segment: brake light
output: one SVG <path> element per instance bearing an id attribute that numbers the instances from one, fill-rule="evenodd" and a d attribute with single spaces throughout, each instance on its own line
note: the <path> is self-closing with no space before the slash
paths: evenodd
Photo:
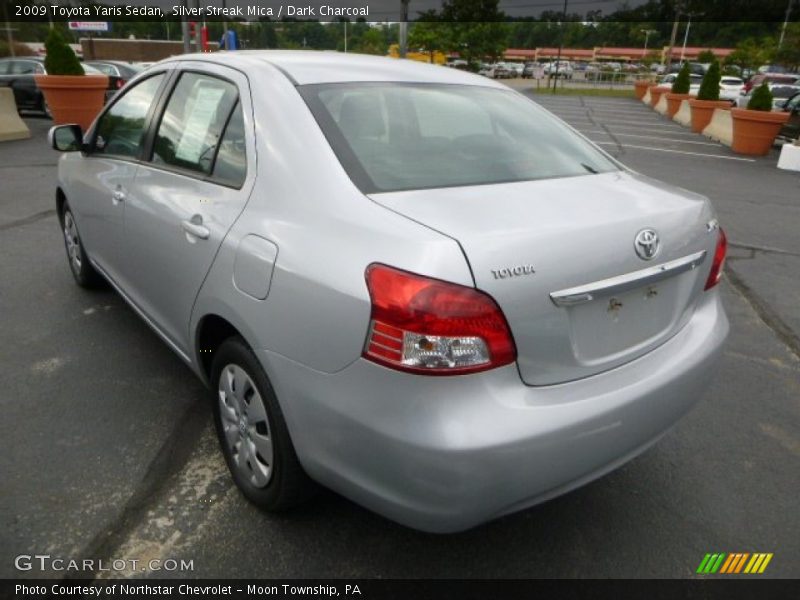
<path id="1" fill-rule="evenodd" d="M 116 82 L 116 87 L 117 89 L 121 89 L 125 84 L 126 83 L 125 80 L 122 79 L 118 79 Z"/>
<path id="2" fill-rule="evenodd" d="M 511 363 L 516 360 L 516 348 L 503 313 L 491 297 L 475 289 L 417 275 L 379 264 L 368 266 L 365 274 L 372 305 L 371 320 L 363 355 L 366 359 L 397 370 L 432 375 L 449 375 L 479 372 Z"/>
<path id="3" fill-rule="evenodd" d="M 727 249 L 727 241 L 726 236 L 722 228 L 720 226 L 718 239 L 712 265 L 704 290 L 709 290 L 718 284 L 722 275 Z"/>

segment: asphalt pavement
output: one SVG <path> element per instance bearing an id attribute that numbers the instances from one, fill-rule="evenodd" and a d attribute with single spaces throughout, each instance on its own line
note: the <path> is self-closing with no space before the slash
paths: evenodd
<path id="1" fill-rule="evenodd" d="M 651 450 L 608 476 L 563 497 L 457 535 L 422 534 L 386 520 L 328 491 L 295 512 L 266 515 L 245 502 L 232 485 L 213 437 L 206 392 L 189 371 L 112 290 L 89 292 L 76 288 L 69 273 L 53 205 L 56 154 L 45 147 L 46 120 L 27 118 L 34 139 L 0 144 L 0 371 L 0 471 L 4 475 L 0 502 L 0 577 L 42 577 L 50 573 L 15 571 L 14 556 L 41 553 L 80 559 L 174 558 L 193 561 L 192 571 L 149 573 L 156 576 L 239 577 L 691 577 L 706 552 L 774 552 L 764 577 L 800 577 L 797 499 L 800 495 L 800 280 L 800 174 L 776 170 L 777 155 L 743 161 L 723 147 L 670 122 L 632 99 L 534 96 L 540 102 L 638 172 L 711 196 L 733 247 L 721 289 L 733 329 L 722 361 L 699 405 Z"/>

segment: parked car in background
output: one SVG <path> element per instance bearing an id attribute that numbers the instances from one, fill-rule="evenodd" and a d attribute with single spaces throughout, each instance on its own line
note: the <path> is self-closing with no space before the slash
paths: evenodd
<path id="1" fill-rule="evenodd" d="M 569 79 L 573 78 L 574 71 L 570 62 L 568 61 L 553 61 L 548 63 L 544 67 L 544 74 L 554 77 Z"/>
<path id="2" fill-rule="evenodd" d="M 800 138 L 800 91 L 799 91 L 784 101 L 781 107 L 782 111 L 791 113 L 789 119 L 783 126 L 778 136 L 788 141 Z"/>
<path id="3" fill-rule="evenodd" d="M 783 106 L 787 99 L 793 96 L 796 92 L 800 91 L 800 85 L 792 85 L 781 83 L 767 83 L 768 87 L 773 96 L 773 110 L 778 111 L 782 110 Z M 736 100 L 736 106 L 740 108 L 746 108 L 756 88 L 755 86 L 749 92 L 739 95 Z"/>
<path id="4" fill-rule="evenodd" d="M 8 87 L 12 89 L 18 110 L 28 110 L 40 112 L 50 116 L 50 112 L 43 94 L 36 83 L 34 76 L 38 74 L 46 74 L 43 57 L 31 57 L 0 58 L 0 87 Z M 109 85 L 106 94 L 106 101 L 119 89 L 113 79 L 109 77 Z M 83 63 L 82 66 L 86 75 L 104 75 L 102 73 L 90 65 Z"/>
<path id="5" fill-rule="evenodd" d="M 735 104 L 741 92 L 744 88 L 744 81 L 739 77 L 725 75 L 720 78 L 720 91 L 719 96 L 720 100 L 727 100 L 734 104 Z"/>
<path id="6" fill-rule="evenodd" d="M 702 77 L 705 73 L 706 69 L 703 64 L 695 62 L 689 62 L 689 67 L 690 73 L 698 75 Z M 684 63 L 674 62 L 670 67 L 668 73 L 676 73 L 680 71 Z"/>
<path id="7" fill-rule="evenodd" d="M 49 115 L 49 110 L 43 95 L 35 82 L 34 75 L 45 73 L 43 59 L 36 57 L 0 58 L 0 87 L 8 87 L 12 89 L 18 110 L 31 110 L 41 112 Z"/>
<path id="8" fill-rule="evenodd" d="M 727 241 L 708 198 L 633 172 L 527 97 L 493 81 L 453 69 L 358 54 L 291 51 L 254 51 L 187 55 L 161 62 L 127 84 L 86 132 L 68 124 L 50 129 L 50 143 L 61 152 L 54 201 L 70 272 L 79 286 L 107 280 L 206 386 L 220 447 L 234 482 L 248 500 L 267 510 L 284 510 L 307 499 L 315 481 L 395 521 L 430 532 L 455 532 L 551 499 L 599 478 L 650 448 L 703 397 L 730 328 L 719 293 Z M 664 480 L 660 492 L 667 497 L 672 484 Z M 248 510 L 237 518 L 258 518 Z"/>
<path id="9" fill-rule="evenodd" d="M 689 93 L 696 95 L 702 82 L 703 76 L 694 73 L 690 73 L 690 88 Z M 673 85 L 678 75 L 677 73 L 670 73 L 662 77 L 659 83 L 660 85 L 669 86 Z"/>
<path id="10" fill-rule="evenodd" d="M 765 82 L 769 84 L 775 84 L 794 85 L 798 80 L 798 74 L 774 73 L 756 73 L 753 76 L 746 80 L 743 88 L 741 92 L 742 95 L 748 94 L 752 89 L 759 86 Z"/>
<path id="11" fill-rule="evenodd" d="M 540 67 L 539 63 L 535 62 L 529 62 L 525 63 L 521 76 L 523 78 L 533 78 L 536 69 Z"/>
<path id="12" fill-rule="evenodd" d="M 492 79 L 507 79 L 512 77 L 512 71 L 511 71 L 501 63 L 497 63 L 493 64 L 484 64 L 479 71 L 479 74 Z"/>
<path id="13" fill-rule="evenodd" d="M 666 69 L 665 65 L 664 65 L 660 63 L 653 63 L 650 67 L 651 72 L 653 72 L 659 75 L 665 73 Z"/>
<path id="14" fill-rule="evenodd" d="M 137 64 L 120 61 L 104 60 L 87 60 L 82 64 L 87 64 L 93 67 L 109 77 L 114 78 L 114 84 L 117 89 L 122 88 L 126 82 L 145 69 Z"/>

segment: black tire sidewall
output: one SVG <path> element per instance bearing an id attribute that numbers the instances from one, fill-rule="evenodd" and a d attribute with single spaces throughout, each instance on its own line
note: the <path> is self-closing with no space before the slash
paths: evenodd
<path id="1" fill-rule="evenodd" d="M 68 266 L 76 282 L 82 287 L 90 288 L 96 286 L 99 282 L 99 276 L 90 263 L 85 251 L 83 241 L 73 212 L 69 206 L 69 204 L 65 202 L 60 220 L 62 232 L 62 237 L 68 262 Z M 81 261 L 81 266 L 80 271 L 76 271 L 70 258 L 66 240 L 64 236 L 64 231 L 67 212 L 70 213 L 79 239 L 79 249 Z"/>
<path id="2" fill-rule="evenodd" d="M 226 463 L 238 488 L 253 503 L 267 510 L 280 510 L 296 504 L 296 481 L 306 477 L 299 464 L 275 393 L 262 367 L 252 351 L 240 337 L 234 337 L 224 342 L 216 352 L 212 363 L 210 380 L 215 428 Z M 273 445 L 273 460 L 271 477 L 266 487 L 261 488 L 256 487 L 242 475 L 235 463 L 223 430 L 220 412 L 218 386 L 222 369 L 229 364 L 235 364 L 244 370 L 255 384 L 264 404 Z"/>

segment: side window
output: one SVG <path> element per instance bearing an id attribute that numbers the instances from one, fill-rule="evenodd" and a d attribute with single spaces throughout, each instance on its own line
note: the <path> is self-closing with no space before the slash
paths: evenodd
<path id="1" fill-rule="evenodd" d="M 101 72 L 106 75 L 113 76 L 117 76 L 118 74 L 116 69 L 113 65 L 102 63 L 96 63 L 92 65 Z"/>
<path id="2" fill-rule="evenodd" d="M 36 66 L 35 62 L 31 61 L 22 60 L 18 60 L 11 63 L 11 74 L 34 74 L 36 71 L 35 66 Z"/>
<path id="3" fill-rule="evenodd" d="M 138 157 L 145 132 L 146 118 L 164 76 L 159 74 L 145 80 L 135 86 L 125 93 L 101 118 L 97 126 L 94 148 L 95 154 L 103 154 L 134 158 Z"/>
<path id="4" fill-rule="evenodd" d="M 213 163 L 225 125 L 237 100 L 238 95 L 235 85 L 209 75 L 190 72 L 182 74 L 169 99 L 157 132 L 153 150 L 152 162 L 156 164 L 164 164 L 208 175 L 212 172 Z"/>
<path id="5" fill-rule="evenodd" d="M 244 121 L 241 103 L 237 103 L 233 113 L 227 125 L 218 150 L 213 172 L 214 179 L 237 188 L 242 186 L 246 177 L 246 159 Z"/>

